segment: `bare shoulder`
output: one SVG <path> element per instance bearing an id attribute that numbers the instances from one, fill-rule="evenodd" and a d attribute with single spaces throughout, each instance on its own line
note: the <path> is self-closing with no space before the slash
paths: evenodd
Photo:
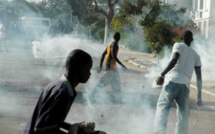
<path id="1" fill-rule="evenodd" d="M 118 48 L 118 43 L 116 41 L 112 41 L 110 45 L 111 48 Z"/>

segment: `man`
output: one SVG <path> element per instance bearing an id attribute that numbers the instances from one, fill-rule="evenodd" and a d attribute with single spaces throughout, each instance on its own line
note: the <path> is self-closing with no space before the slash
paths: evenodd
<path id="1" fill-rule="evenodd" d="M 189 100 L 189 91 L 190 83 L 193 71 L 195 68 L 195 71 L 197 79 L 197 87 L 198 89 L 197 100 L 196 104 L 201 107 L 202 103 L 201 92 L 202 88 L 201 67 L 201 61 L 199 55 L 190 47 L 191 43 L 193 40 L 193 35 L 191 31 L 187 30 L 188 31 L 185 31 L 182 38 L 183 42 L 181 43 L 175 43 L 172 50 L 171 59 L 168 65 L 163 71 L 157 82 L 157 84 L 162 84 L 162 80 L 165 76 L 165 80 L 164 85 L 158 100 L 157 105 L 155 117 L 155 133 L 158 134 L 165 134 L 166 132 L 167 120 L 171 105 L 172 102 L 175 101 L 177 106 L 177 113 L 178 119 L 176 131 L 175 130 L 176 134 L 188 134 L 188 124 L 190 111 Z"/>
<path id="2" fill-rule="evenodd" d="M 107 84 L 111 84 L 112 89 L 117 93 L 119 93 L 121 90 L 121 81 L 119 73 L 117 69 L 117 67 L 116 63 L 120 64 L 125 71 L 127 69 L 125 65 L 123 65 L 117 57 L 117 56 L 119 49 L 118 43 L 120 39 L 120 34 L 121 33 L 117 32 L 113 35 L 114 40 L 109 44 L 103 53 L 100 61 L 100 65 L 97 71 L 99 73 L 101 72 L 103 63 L 105 56 L 106 56 L 104 67 L 105 72 L 106 71 L 103 77 L 102 76 L 96 85 L 93 95 L 94 94 L 98 91 L 98 89 L 104 88 Z"/>
<path id="3" fill-rule="evenodd" d="M 66 63 L 66 70 L 65 72 L 59 80 L 54 81 L 47 86 L 43 91 L 37 103 L 32 116 L 28 123 L 28 124 L 24 132 L 24 134 L 63 134 L 64 132 L 60 130 L 60 128 L 67 129 L 65 130 L 70 130 L 71 129 L 71 125 L 65 122 L 64 121 L 76 96 L 77 94 L 75 87 L 80 83 L 86 83 L 91 75 L 90 70 L 92 66 L 92 60 L 91 56 L 87 53 L 81 50 L 77 49 L 72 51 L 67 58 Z"/>

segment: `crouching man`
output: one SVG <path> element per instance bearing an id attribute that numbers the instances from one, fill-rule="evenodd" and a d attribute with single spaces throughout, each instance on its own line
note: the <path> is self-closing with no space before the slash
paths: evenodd
<path id="1" fill-rule="evenodd" d="M 68 56 L 66 62 L 66 67 L 65 72 L 60 79 L 52 82 L 44 89 L 39 99 L 33 112 L 33 114 L 29 121 L 25 130 L 24 129 L 24 134 L 66 134 L 60 129 L 62 128 L 69 131 L 74 131 L 74 129 L 75 125 L 71 125 L 65 122 L 64 121 L 76 96 L 77 94 L 76 89 L 75 91 L 76 86 L 80 83 L 86 83 L 90 77 L 91 73 L 90 72 L 92 65 L 92 60 L 91 56 L 87 53 L 81 50 L 77 49 L 78 50 L 73 50 Z M 79 124 L 77 127 L 79 128 Z"/>

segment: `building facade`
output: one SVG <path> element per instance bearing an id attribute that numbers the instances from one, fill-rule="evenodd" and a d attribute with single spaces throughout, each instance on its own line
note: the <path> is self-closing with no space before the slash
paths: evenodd
<path id="1" fill-rule="evenodd" d="M 196 24 L 199 28 L 201 32 L 202 35 L 207 38 L 209 37 L 211 33 L 210 30 L 213 26 L 214 28 L 214 20 L 215 16 L 213 6 L 215 3 L 215 1 L 213 0 L 192 0 L 192 18 Z"/>
<path id="2" fill-rule="evenodd" d="M 215 8 L 212 7 L 215 6 L 215 0 L 161 0 L 161 2 L 163 2 L 171 4 L 176 4 L 178 8 L 183 7 L 187 8 L 189 11 L 190 9 L 191 17 L 196 24 L 199 28 L 201 32 L 202 35 L 207 38 L 211 35 L 214 30 L 211 30 L 215 28 Z"/>

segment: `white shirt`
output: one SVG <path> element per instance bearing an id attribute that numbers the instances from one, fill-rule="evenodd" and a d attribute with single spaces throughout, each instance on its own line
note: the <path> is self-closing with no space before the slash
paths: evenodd
<path id="1" fill-rule="evenodd" d="M 165 84 L 167 84 L 171 81 L 172 82 L 181 84 L 185 84 L 188 88 L 189 90 L 190 84 L 190 83 L 195 66 L 196 67 L 201 66 L 201 62 L 200 57 L 192 48 L 188 46 L 184 43 L 175 43 L 172 50 L 171 59 L 173 58 L 173 54 L 176 52 L 177 52 L 181 55 L 180 56 L 176 64 L 167 74 L 165 78 Z"/>

